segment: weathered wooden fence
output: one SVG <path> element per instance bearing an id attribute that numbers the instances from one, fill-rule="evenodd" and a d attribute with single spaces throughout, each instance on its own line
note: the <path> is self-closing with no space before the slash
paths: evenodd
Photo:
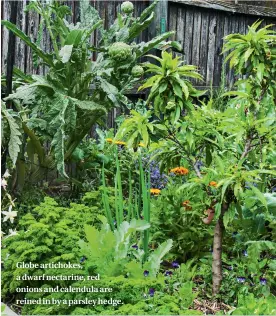
<path id="1" fill-rule="evenodd" d="M 256 1 L 252 5 L 252 1 L 228 0 L 206 0 L 202 1 L 192 0 L 163 0 L 156 9 L 156 19 L 147 32 L 143 32 L 141 40 L 145 41 L 160 33 L 170 30 L 176 31 L 174 38 L 181 43 L 183 50 L 182 58 L 189 64 L 197 65 L 204 78 L 204 82 L 193 82 L 198 86 L 206 88 L 219 86 L 223 67 L 223 57 L 221 53 L 223 42 L 223 37 L 232 33 L 247 33 L 247 27 L 260 18 L 263 19 L 263 26 L 272 23 L 276 23 L 276 1 Z M 13 65 L 26 73 L 43 74 L 48 70 L 42 66 L 36 67 L 34 63 L 30 49 L 20 40 L 16 39 L 13 48 L 11 35 L 5 28 L 1 28 L 2 44 L 1 51 L 2 57 L 1 62 L 3 75 L 10 71 Z M 10 0 L 1 0 L 2 15 L 0 19 L 13 21 L 22 30 L 36 43 L 40 21 L 38 15 L 31 12 L 23 11 L 29 0 L 16 1 Z M 109 1 L 89 0 L 90 4 L 96 8 L 104 21 L 105 29 L 109 27 L 116 17 L 119 7 L 123 1 Z M 62 1 L 72 9 L 72 15 L 69 22 L 77 23 L 80 19 L 80 1 Z M 134 14 L 138 15 L 150 4 L 151 0 L 134 1 L 135 10 Z M 41 48 L 51 52 L 52 47 L 48 33 L 44 32 L 41 42 Z M 226 65 L 225 80 L 227 85 L 231 84 L 235 78 L 233 73 Z M 108 116 L 107 125 L 113 128 L 115 118 L 119 111 L 114 110 Z M 91 37 L 91 44 L 95 45 L 100 37 L 96 31 Z M 66 169 L 69 174 L 74 174 L 74 164 L 69 164 Z M 49 177 L 54 179 L 56 175 Z"/>
<path id="2" fill-rule="evenodd" d="M 176 31 L 175 39 L 181 42 L 184 52 L 185 63 L 197 65 L 205 80 L 203 84 L 199 82 L 195 84 L 209 87 L 212 85 L 215 87 L 219 86 L 223 67 L 223 55 L 221 55 L 223 39 L 226 35 L 233 33 L 238 33 L 245 34 L 248 30 L 248 26 L 253 24 L 258 19 L 263 19 L 262 26 L 267 25 L 272 23 L 276 24 L 276 5 L 273 9 L 271 2 L 268 7 L 263 7 L 243 4 L 241 5 L 236 5 L 230 2 L 222 1 L 196 1 L 172 0 L 169 2 L 168 15 L 169 29 Z M 232 84 L 234 79 L 234 74 L 226 65 L 226 84 Z"/>
<path id="3" fill-rule="evenodd" d="M 40 22 L 39 16 L 34 12 L 25 12 L 24 10 L 29 2 L 28 0 L 15 1 L 13 0 L 5 0 L 1 2 L 2 15 L 1 20 L 11 20 L 13 16 L 16 16 L 16 26 L 23 31 L 36 43 Z M 35 67 L 33 61 L 31 52 L 20 39 L 16 39 L 15 52 L 15 58 L 14 65 L 27 73 L 42 74 L 46 72 L 43 66 Z M 97 9 L 101 18 L 104 20 L 104 27 L 108 29 L 116 17 L 120 6 L 123 1 L 106 1 L 90 0 L 89 3 Z M 1 51 L 2 55 L 1 61 L 2 73 L 6 73 L 8 54 L 9 32 L 4 28 L 2 26 L 2 47 Z M 80 19 L 80 1 L 62 1 L 64 4 L 69 6 L 72 10 L 72 16 L 69 22 L 77 23 Z M 134 10 L 135 15 L 139 15 L 148 5 L 148 0 L 142 0 L 138 1 L 135 1 L 135 6 Z M 41 44 L 41 48 L 51 52 L 52 49 L 49 34 L 44 32 Z M 99 37 L 97 30 L 91 37 L 91 45 L 95 45 Z M 147 32 L 144 32 L 142 37 L 147 38 Z M 16 12 L 14 12 L 14 8 L 16 8 Z"/>
<path id="4" fill-rule="evenodd" d="M 158 17 L 147 33 L 143 32 L 143 40 L 169 29 L 176 31 L 175 39 L 181 42 L 184 53 L 183 57 L 187 63 L 197 65 L 205 80 L 202 84 L 196 81 L 196 85 L 207 87 L 211 85 L 215 87 L 219 85 L 223 66 L 223 57 L 221 53 L 223 37 L 229 34 L 238 32 L 243 34 L 247 32 L 247 26 L 260 18 L 264 20 L 262 25 L 267 25 L 271 23 L 276 23 L 276 1 L 268 1 L 214 0 L 199 1 L 195 0 L 177 0 L 161 1 L 157 13 Z M 2 55 L 1 64 L 3 73 L 7 73 L 7 64 L 13 63 L 10 55 L 14 52 L 14 65 L 27 73 L 44 74 L 46 70 L 43 66 L 35 67 L 30 49 L 20 40 L 16 39 L 14 51 L 9 50 L 10 35 L 6 29 L 2 27 L 2 46 L 1 51 Z M 23 11 L 29 1 L 25 0 L 19 1 L 5 0 L 1 2 L 2 20 L 11 20 L 16 18 L 16 25 L 35 41 L 39 27 L 40 21 L 36 13 Z M 119 7 L 123 1 L 107 1 L 92 0 L 88 1 L 99 11 L 100 16 L 104 19 L 105 27 L 109 27 L 116 17 Z M 80 18 L 80 1 L 62 1 L 72 8 L 73 15 L 70 20 L 76 23 Z M 134 1 L 135 15 L 139 15 L 149 4 L 149 0 Z M 45 31 L 40 46 L 48 51 L 52 49 L 49 37 Z M 234 79 L 234 73 L 226 68 L 226 83 L 230 84 Z M 96 31 L 91 38 L 91 44 L 96 44 L 99 37 Z"/>

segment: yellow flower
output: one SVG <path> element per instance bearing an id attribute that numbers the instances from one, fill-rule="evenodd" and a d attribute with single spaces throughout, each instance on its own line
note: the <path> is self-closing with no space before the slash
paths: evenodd
<path id="1" fill-rule="evenodd" d="M 151 188 L 150 191 L 151 194 L 155 195 L 159 195 L 161 191 L 162 190 Z"/>
<path id="2" fill-rule="evenodd" d="M 113 143 L 113 139 L 112 138 L 108 138 L 105 140 L 109 143 Z"/>
<path id="3" fill-rule="evenodd" d="M 146 144 L 142 143 L 137 144 L 141 147 L 145 147 L 145 145 Z"/>
<path id="4" fill-rule="evenodd" d="M 120 145 L 126 146 L 125 145 L 127 144 L 125 142 L 121 141 L 115 141 L 115 144 Z"/>
<path id="5" fill-rule="evenodd" d="M 213 181 L 212 180 L 209 184 L 209 186 L 217 187 L 217 182 Z"/>
<path id="6" fill-rule="evenodd" d="M 177 167 L 170 170 L 171 173 L 174 173 L 178 175 L 186 175 L 190 172 L 189 171 L 187 168 L 183 167 Z"/>

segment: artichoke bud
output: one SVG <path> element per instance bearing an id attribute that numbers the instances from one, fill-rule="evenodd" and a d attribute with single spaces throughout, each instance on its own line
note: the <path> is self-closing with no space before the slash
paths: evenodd
<path id="1" fill-rule="evenodd" d="M 121 42 L 115 42 L 117 43 L 113 43 L 109 48 L 108 53 L 110 57 L 111 58 L 115 61 L 120 62 L 128 60 L 132 55 L 132 50 L 131 46 L 125 43 Z"/>
<path id="2" fill-rule="evenodd" d="M 128 15 L 132 13 L 134 11 L 134 7 L 133 3 L 129 1 L 126 1 L 122 3 L 121 7 L 121 11 L 126 14 Z"/>
<path id="3" fill-rule="evenodd" d="M 144 71 L 142 67 L 138 65 L 137 65 L 133 67 L 131 71 L 131 73 L 134 77 L 138 78 L 142 76 L 144 73 Z"/>

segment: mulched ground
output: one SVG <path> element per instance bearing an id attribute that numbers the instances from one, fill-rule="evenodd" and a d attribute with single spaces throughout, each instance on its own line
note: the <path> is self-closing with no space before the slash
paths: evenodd
<path id="1" fill-rule="evenodd" d="M 208 315 L 213 315 L 217 313 L 218 312 L 222 312 L 225 314 L 229 311 L 233 309 L 232 307 L 228 305 L 221 302 L 216 301 L 204 300 L 200 301 L 197 299 L 195 299 L 194 302 L 194 309 L 201 311 L 205 314 Z"/>

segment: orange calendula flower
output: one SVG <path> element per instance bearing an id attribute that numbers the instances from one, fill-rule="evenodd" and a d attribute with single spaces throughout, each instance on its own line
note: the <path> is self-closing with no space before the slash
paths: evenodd
<path id="1" fill-rule="evenodd" d="M 108 138 L 105 140 L 109 143 L 113 143 L 113 139 L 112 138 Z"/>
<path id="2" fill-rule="evenodd" d="M 186 201 L 182 202 L 183 207 L 184 206 L 190 204 L 190 201 L 188 200 L 184 200 Z"/>
<path id="3" fill-rule="evenodd" d="M 182 206 L 186 209 L 184 210 L 190 210 L 193 208 L 189 205 L 190 203 L 190 201 L 188 200 L 184 200 L 186 201 L 182 202 Z"/>
<path id="4" fill-rule="evenodd" d="M 155 195 L 159 195 L 161 191 L 162 190 L 151 188 L 150 191 L 151 194 Z"/>
<path id="5" fill-rule="evenodd" d="M 212 180 L 209 184 L 209 186 L 216 187 L 217 187 L 217 182 L 213 181 Z"/>
<path id="6" fill-rule="evenodd" d="M 121 145 L 125 146 L 126 144 L 126 142 L 120 141 L 115 141 L 115 144 L 120 145 Z"/>
<path id="7" fill-rule="evenodd" d="M 170 172 L 175 174 L 178 175 L 186 175 L 190 172 L 189 171 L 187 168 L 183 167 L 178 167 L 171 169 Z"/>

